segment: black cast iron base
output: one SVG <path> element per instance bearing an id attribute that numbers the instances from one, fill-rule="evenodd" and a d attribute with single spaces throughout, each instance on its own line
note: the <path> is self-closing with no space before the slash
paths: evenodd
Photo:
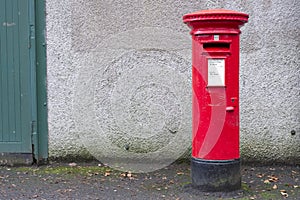
<path id="1" fill-rule="evenodd" d="M 205 160 L 194 158 L 192 158 L 191 164 L 191 168 L 192 186 L 202 191 L 230 191 L 237 190 L 241 188 L 240 159 L 234 160 L 217 161 L 215 160 Z"/>

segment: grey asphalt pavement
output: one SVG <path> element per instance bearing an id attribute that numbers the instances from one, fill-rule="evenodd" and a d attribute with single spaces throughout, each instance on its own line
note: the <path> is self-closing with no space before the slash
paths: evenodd
<path id="1" fill-rule="evenodd" d="M 146 199 L 172 199 L 176 200 L 195 199 L 248 199 L 252 200 L 259 199 L 300 199 L 300 170 L 299 166 L 287 166 L 283 165 L 265 166 L 246 165 L 242 167 L 242 189 L 234 192 L 202 192 L 191 187 L 190 166 L 188 162 L 179 163 L 175 163 L 163 169 L 154 172 L 137 174 L 128 172 L 126 173 L 114 170 L 104 166 L 98 166 L 99 164 L 95 162 L 89 163 L 52 163 L 46 166 L 12 167 L 4 166 L 0 168 L 0 200 L 15 199 L 101 199 L 135 199 L 139 200 Z"/>

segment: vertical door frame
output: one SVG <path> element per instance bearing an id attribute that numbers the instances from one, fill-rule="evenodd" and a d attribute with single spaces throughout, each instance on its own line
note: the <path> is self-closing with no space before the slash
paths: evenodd
<path id="1" fill-rule="evenodd" d="M 32 135 L 33 157 L 37 164 L 42 164 L 47 163 L 48 159 L 48 131 L 47 108 L 47 85 L 46 50 L 45 33 L 46 31 L 45 26 L 46 10 L 45 4 L 45 0 L 32 0 L 34 11 L 34 25 L 33 29 L 34 33 L 34 43 L 35 47 L 33 51 L 34 51 L 35 57 L 34 74 L 35 78 L 33 80 L 33 87 L 35 87 L 36 95 L 36 102 L 32 102 L 36 110 L 36 120 L 32 125 Z"/>

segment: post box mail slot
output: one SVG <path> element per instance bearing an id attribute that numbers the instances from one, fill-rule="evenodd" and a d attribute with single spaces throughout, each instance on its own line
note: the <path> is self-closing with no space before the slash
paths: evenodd
<path id="1" fill-rule="evenodd" d="M 211 42 L 207 43 L 203 43 L 203 48 L 207 51 L 218 51 L 222 50 L 229 51 L 230 47 L 230 43 L 218 42 L 219 43 L 214 42 Z"/>

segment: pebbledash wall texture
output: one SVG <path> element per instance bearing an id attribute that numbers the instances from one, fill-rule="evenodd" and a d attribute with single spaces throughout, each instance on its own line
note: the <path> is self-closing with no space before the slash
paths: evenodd
<path id="1" fill-rule="evenodd" d="M 48 0 L 46 4 L 47 66 L 48 95 L 49 147 L 50 158 L 89 157 L 93 156 L 101 161 L 107 159 L 130 159 L 134 158 L 145 159 L 176 159 L 189 150 L 191 139 L 191 39 L 188 27 L 181 21 L 184 14 L 203 9 L 222 8 L 244 12 L 250 15 L 249 22 L 242 28 L 241 41 L 240 70 L 240 127 L 241 157 L 247 161 L 300 163 L 300 51 L 299 47 L 300 37 L 300 1 L 293 0 L 221 1 L 223 0 L 194 1 L 167 0 L 163 1 L 133 0 L 122 1 L 94 0 L 70 0 L 66 1 Z"/>

